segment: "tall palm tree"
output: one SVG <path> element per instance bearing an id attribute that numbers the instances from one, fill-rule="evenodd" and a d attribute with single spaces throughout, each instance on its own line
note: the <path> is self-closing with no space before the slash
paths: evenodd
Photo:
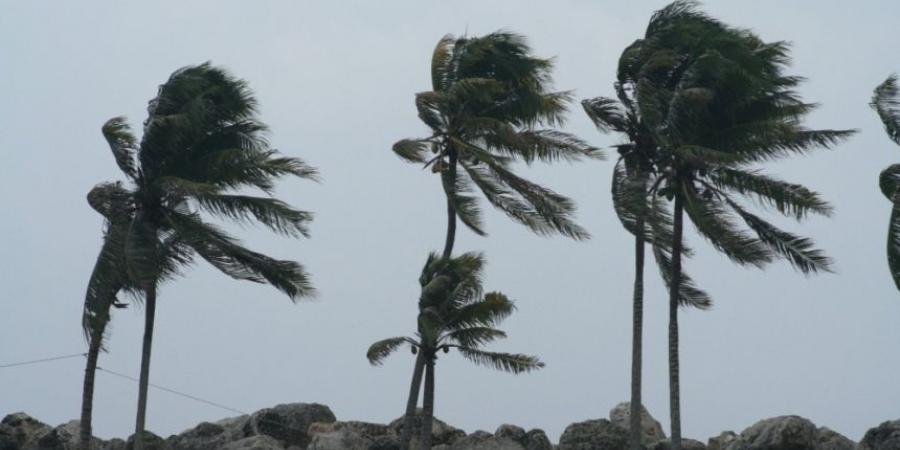
<path id="1" fill-rule="evenodd" d="M 807 238 L 790 234 L 751 212 L 745 198 L 800 221 L 810 214 L 830 215 L 832 209 L 818 194 L 804 187 L 763 174 L 757 166 L 761 163 L 832 146 L 854 133 L 850 130 L 810 130 L 802 126 L 803 119 L 816 105 L 803 102 L 794 90 L 802 78 L 783 74 L 789 62 L 789 46 L 783 42 L 766 43 L 747 30 L 733 29 L 699 12 L 693 1 L 677 1 L 652 16 L 644 39 L 635 43 L 619 65 L 636 83 L 635 97 L 639 108 L 660 149 L 656 179 L 649 195 L 659 195 L 673 203 L 671 256 L 669 278 L 669 353 L 671 430 L 673 449 L 681 448 L 679 359 L 678 354 L 678 311 L 684 281 L 681 265 L 684 254 L 683 219 L 685 212 L 700 234 L 737 264 L 761 267 L 780 257 L 805 274 L 830 271 L 830 260 Z"/>
<path id="2" fill-rule="evenodd" d="M 423 355 L 426 362 L 423 414 L 420 443 L 423 450 L 430 450 L 434 402 L 435 376 L 435 363 L 440 352 L 447 353 L 453 348 L 463 357 L 477 364 L 516 374 L 541 369 L 545 365 L 535 357 L 521 354 L 499 353 L 482 350 L 483 345 L 507 337 L 505 333 L 495 327 L 515 310 L 513 302 L 500 292 L 483 293 L 481 278 L 484 264 L 483 256 L 473 253 L 467 253 L 455 258 L 444 258 L 432 253 L 424 266 L 420 280 L 422 291 L 419 303 L 418 332 L 412 337 L 402 336 L 385 339 L 372 344 L 367 353 L 367 357 L 372 365 L 380 365 L 386 357 L 404 345 L 409 345 L 414 354 Z"/>
<path id="3" fill-rule="evenodd" d="M 576 204 L 566 197 L 517 175 L 511 170 L 511 164 L 520 161 L 530 164 L 536 160 L 547 162 L 574 161 L 584 158 L 601 158 L 603 153 L 574 136 L 552 128 L 563 123 L 571 93 L 551 91 L 553 60 L 534 57 L 523 36 L 512 33 L 500 31 L 480 37 L 455 37 L 447 34 L 438 42 L 433 53 L 431 68 L 432 90 L 416 94 L 415 102 L 419 117 L 431 130 L 430 137 L 399 140 L 392 148 L 405 161 L 421 164 L 439 174 L 446 197 L 447 225 L 443 257 L 451 257 L 455 241 L 457 218 L 478 235 L 486 235 L 481 220 L 481 211 L 474 193 L 476 187 L 491 204 L 538 234 L 545 235 L 557 233 L 579 240 L 588 238 L 589 234 L 572 220 Z M 418 357 L 415 364 L 405 416 L 404 430 L 411 430 L 425 363 L 423 357 Z M 410 435 L 405 431 L 401 437 L 401 449 L 407 450 Z"/>
<path id="4" fill-rule="evenodd" d="M 897 288 L 900 289 L 900 194 L 900 164 L 893 164 L 881 172 L 879 182 L 882 192 L 893 204 L 889 225 L 887 243 L 887 255 L 890 272 Z M 875 109 L 884 126 L 889 138 L 896 143 L 900 145 L 900 92 L 896 75 L 892 75 L 876 88 L 870 105 Z"/>
<path id="5" fill-rule="evenodd" d="M 642 404 L 642 352 L 645 245 L 650 242 L 665 279 L 666 275 L 671 231 L 670 220 L 655 203 L 659 202 L 658 197 L 648 194 L 655 178 L 655 163 L 659 153 L 651 132 L 646 127 L 635 105 L 633 94 L 636 86 L 620 72 L 619 79 L 615 84 L 617 99 L 602 97 L 583 100 L 582 105 L 588 116 L 599 130 L 604 133 L 613 132 L 620 134 L 626 142 L 616 145 L 619 155 L 614 169 L 611 192 L 615 211 L 624 228 L 635 237 L 635 276 L 633 286 L 632 363 L 629 426 L 629 441 L 632 450 L 639 450 L 643 447 L 641 430 Z M 711 305 L 711 301 L 707 295 L 688 282 L 682 288 L 682 304 L 704 309 Z"/>
<path id="6" fill-rule="evenodd" d="M 317 171 L 296 158 L 279 156 L 265 138 L 266 126 L 256 118 L 256 103 L 248 84 L 207 63 L 178 69 L 159 89 L 158 95 L 150 102 L 140 144 L 122 117 L 113 118 L 102 128 L 117 163 L 130 182 L 129 188 L 117 183 L 104 185 L 107 197 L 121 199 L 128 212 L 127 231 L 120 241 L 128 279 L 139 287 L 144 301 L 145 322 L 136 424 L 135 449 L 142 450 L 157 289 L 160 282 L 180 272 L 197 256 L 232 278 L 270 284 L 295 300 L 315 292 L 302 265 L 292 261 L 277 260 L 245 248 L 237 239 L 205 220 L 201 214 L 244 223 L 259 223 L 278 233 L 295 237 L 308 235 L 307 225 L 312 217 L 310 213 L 298 210 L 271 196 L 276 178 L 289 175 L 314 179 Z M 108 311 L 109 296 L 97 296 L 97 302 L 86 306 L 93 316 Z M 246 188 L 256 188 L 269 195 L 263 197 L 233 193 Z"/>

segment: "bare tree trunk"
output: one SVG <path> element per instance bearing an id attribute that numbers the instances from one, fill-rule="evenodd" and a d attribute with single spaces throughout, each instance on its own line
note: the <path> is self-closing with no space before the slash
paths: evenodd
<path id="1" fill-rule="evenodd" d="M 136 422 L 134 450 L 143 450 L 144 446 L 143 437 L 145 429 L 145 424 L 148 388 L 149 384 L 149 371 L 154 323 L 155 318 L 156 296 L 156 283 L 154 282 L 145 290 L 145 327 L 143 339 L 142 355 L 140 372 L 138 406 Z"/>
<path id="2" fill-rule="evenodd" d="M 403 426 L 400 436 L 400 450 L 409 450 L 412 434 L 415 427 L 415 422 L 416 408 L 419 396 L 425 364 L 424 353 L 420 350 L 417 355 L 407 403 Z"/>
<path id="3" fill-rule="evenodd" d="M 638 233 L 635 237 L 635 275 L 633 293 L 633 330 L 631 392 L 630 415 L 630 445 L 632 450 L 642 450 L 642 443 L 641 421 L 642 417 L 642 336 L 643 320 L 643 280 L 645 249 L 644 236 Z M 644 222 L 640 219 L 635 226 L 639 231 L 644 229 Z"/>
<path id="4" fill-rule="evenodd" d="M 98 358 L 101 348 L 103 330 L 90 334 L 90 339 L 83 385 L 83 393 L 79 435 L 78 450 L 91 450 L 92 432 L 92 413 L 95 376 Z"/>
<path id="5" fill-rule="evenodd" d="M 431 450 L 432 442 L 432 430 L 434 403 L 434 392 L 435 388 L 434 371 L 435 362 L 433 356 L 426 357 L 425 382 L 425 389 L 423 401 L 423 417 L 421 431 L 421 450 Z"/>
<path id="6" fill-rule="evenodd" d="M 442 255 L 445 259 L 451 256 L 455 241 L 456 227 L 456 212 L 452 202 L 447 193 L 447 231 L 444 249 Z M 449 166 L 447 172 L 441 175 L 447 177 L 444 181 L 446 191 L 446 185 L 455 188 L 456 178 L 456 170 L 457 158 L 455 150 L 450 149 L 449 154 Z"/>
<path id="7" fill-rule="evenodd" d="M 669 312 L 669 372 L 670 394 L 671 441 L 673 450 L 681 450 L 680 386 L 679 373 L 679 346 L 678 323 L 679 294 L 680 290 L 683 223 L 683 199 L 676 194 L 674 209 L 674 232 L 672 250 L 672 269 L 670 285 Z"/>

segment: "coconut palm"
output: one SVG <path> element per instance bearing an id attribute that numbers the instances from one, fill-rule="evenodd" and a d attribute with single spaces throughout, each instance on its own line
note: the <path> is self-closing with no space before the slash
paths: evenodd
<path id="1" fill-rule="evenodd" d="M 545 365 L 535 357 L 527 355 L 491 352 L 482 349 L 483 345 L 507 337 L 505 333 L 495 327 L 514 311 L 514 303 L 500 292 L 483 293 L 481 278 L 484 264 L 483 256 L 475 253 L 467 253 L 455 258 L 444 258 L 432 253 L 427 260 L 420 278 L 422 291 L 419 302 L 418 331 L 413 337 L 402 336 L 385 339 L 372 344 L 366 355 L 371 364 L 380 365 L 386 357 L 407 344 L 415 355 L 423 355 L 426 362 L 423 408 L 423 419 L 420 442 L 423 450 L 430 450 L 434 402 L 435 377 L 435 363 L 439 354 L 455 350 L 463 357 L 476 364 L 516 374 L 539 369 Z"/>
<path id="2" fill-rule="evenodd" d="M 145 324 L 140 375 L 135 447 L 142 450 L 157 289 L 159 283 L 179 273 L 197 256 L 232 278 L 270 284 L 295 300 L 315 293 L 307 274 L 301 265 L 292 261 L 277 260 L 245 248 L 240 241 L 204 219 L 202 214 L 243 223 L 259 223 L 278 233 L 295 237 L 308 235 L 307 225 L 312 217 L 310 213 L 298 210 L 271 196 L 276 178 L 289 175 L 313 179 L 317 172 L 297 158 L 279 156 L 265 138 L 266 126 L 256 118 L 256 102 L 246 83 L 207 63 L 178 70 L 159 88 L 158 95 L 150 101 L 140 143 L 122 117 L 111 119 L 102 129 L 119 167 L 131 183 L 128 187 L 119 183 L 103 185 L 104 197 L 118 199 L 125 211 L 122 239 L 118 238 L 119 225 L 109 226 L 106 244 L 120 247 L 128 280 L 140 289 L 144 302 Z M 101 317 L 108 309 L 112 288 L 87 307 L 90 317 Z M 257 188 L 269 196 L 256 196 L 234 193 L 237 189 Z"/>
<path id="3" fill-rule="evenodd" d="M 808 239 L 785 231 L 750 211 L 749 200 L 799 221 L 811 214 L 830 215 L 832 207 L 810 189 L 761 173 L 758 164 L 833 146 L 853 133 L 849 130 L 810 130 L 802 126 L 802 120 L 816 105 L 803 102 L 794 90 L 802 79 L 783 73 L 789 62 L 789 46 L 783 42 L 765 43 L 748 31 L 731 28 L 697 11 L 695 2 L 678 1 L 657 12 L 651 19 L 645 38 L 632 45 L 620 62 L 620 69 L 636 82 L 635 99 L 642 116 L 661 151 L 656 166 L 657 179 L 649 192 L 673 202 L 669 286 L 669 351 L 671 431 L 673 448 L 681 449 L 678 341 L 678 312 L 684 280 L 681 267 L 684 254 L 683 219 L 685 212 L 700 234 L 735 263 L 762 268 L 775 259 L 784 259 L 806 275 L 830 270 L 830 259 Z"/>
<path id="4" fill-rule="evenodd" d="M 629 437 L 631 450 L 640 450 L 642 446 L 641 422 L 642 412 L 642 346 L 645 246 L 647 242 L 653 246 L 655 255 L 666 280 L 671 228 L 671 221 L 657 204 L 659 198 L 648 194 L 656 176 L 655 167 L 658 150 L 651 133 L 646 127 L 635 105 L 633 95 L 635 87 L 621 72 L 615 86 L 617 99 L 598 97 L 582 101 L 582 105 L 588 116 L 602 133 L 616 132 L 626 141 L 615 146 L 619 154 L 612 178 L 612 197 L 615 211 L 624 228 L 635 237 L 635 275 L 633 289 L 632 360 Z M 708 296 L 689 281 L 682 284 L 682 303 L 703 309 L 709 308 L 711 301 Z"/>
<path id="5" fill-rule="evenodd" d="M 900 194 L 900 164 L 893 164 L 881 172 L 879 182 L 882 193 L 894 204 L 889 224 L 887 243 L 887 255 L 889 268 L 896 286 L 900 289 Z M 900 89 L 897 84 L 897 75 L 892 75 L 876 88 L 870 105 L 875 109 L 884 126 L 889 138 L 896 143 L 900 145 Z"/>
<path id="6" fill-rule="evenodd" d="M 419 117 L 432 130 L 428 138 L 404 139 L 394 144 L 393 151 L 406 161 L 420 164 L 440 175 L 447 205 L 447 224 L 443 258 L 451 257 L 456 235 L 457 218 L 478 235 L 485 235 L 475 188 L 481 192 L 490 204 L 540 235 L 559 233 L 577 240 L 589 238 L 588 233 L 573 221 L 575 203 L 564 196 L 515 174 L 510 164 L 520 161 L 530 164 L 537 160 L 550 162 L 602 157 L 602 153 L 574 136 L 551 128 L 562 124 L 571 96 L 569 92 L 550 91 L 552 60 L 533 57 L 523 36 L 501 31 L 478 37 L 455 37 L 448 34 L 439 41 L 433 53 L 431 68 L 432 90 L 416 94 L 415 102 Z M 405 430 L 411 429 L 425 365 L 424 358 L 418 357 L 415 364 L 405 416 Z M 401 435 L 401 449 L 406 450 L 410 435 Z"/>

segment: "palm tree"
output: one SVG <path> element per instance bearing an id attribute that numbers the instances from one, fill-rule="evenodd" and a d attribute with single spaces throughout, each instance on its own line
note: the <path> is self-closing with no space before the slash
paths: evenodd
<path id="1" fill-rule="evenodd" d="M 620 63 L 620 69 L 636 82 L 635 97 L 643 119 L 653 134 L 661 154 L 656 164 L 657 179 L 649 192 L 673 202 L 671 253 L 669 281 L 669 355 L 671 432 L 673 448 L 680 449 L 681 441 L 677 311 L 682 299 L 683 216 L 685 212 L 700 234 L 735 263 L 762 268 L 776 258 L 785 259 L 805 275 L 830 270 L 830 261 L 808 238 L 790 234 L 751 212 L 744 197 L 799 221 L 811 214 L 830 215 L 831 207 L 812 190 L 761 173 L 757 164 L 832 146 L 853 134 L 852 130 L 810 130 L 802 126 L 802 120 L 816 105 L 803 102 L 793 89 L 803 80 L 783 73 L 789 62 L 789 46 L 783 42 L 765 43 L 748 31 L 731 28 L 697 11 L 695 2 L 677 1 L 652 16 L 645 38 L 633 44 Z"/>
<path id="2" fill-rule="evenodd" d="M 879 185 L 884 195 L 894 204 L 889 224 L 887 243 L 887 255 L 890 272 L 897 288 L 900 289 L 900 194 L 900 164 L 893 164 L 880 173 Z M 900 145 L 900 89 L 897 84 L 897 75 L 892 75 L 876 88 L 870 105 L 875 109 L 884 126 L 889 138 L 896 143 Z"/>
<path id="3" fill-rule="evenodd" d="M 521 354 L 500 353 L 481 350 L 485 344 L 507 337 L 505 333 L 495 327 L 515 310 L 513 302 L 500 292 L 483 293 L 481 277 L 484 264 L 483 256 L 473 253 L 467 253 L 455 258 L 444 258 L 432 253 L 428 258 L 420 278 L 422 292 L 419 302 L 418 331 L 414 337 L 401 336 L 385 339 L 372 344 L 366 355 L 371 364 L 380 365 L 386 357 L 404 345 L 409 345 L 414 354 L 423 355 L 426 363 L 423 408 L 423 422 L 421 428 L 421 449 L 427 450 L 431 449 L 431 434 L 434 404 L 435 374 L 435 363 L 439 352 L 447 353 L 453 348 L 462 356 L 476 364 L 516 374 L 541 369 L 545 365 L 535 357 Z"/>
<path id="4" fill-rule="evenodd" d="M 627 141 L 615 146 L 620 154 L 614 169 L 611 192 L 615 211 L 624 228 L 635 237 L 635 275 L 633 287 L 633 307 L 632 362 L 629 437 L 631 450 L 639 450 L 643 447 L 641 430 L 642 404 L 642 347 L 645 244 L 649 242 L 654 248 L 654 252 L 665 279 L 670 243 L 670 220 L 661 214 L 661 209 L 653 204 L 659 201 L 657 197 L 648 194 L 656 176 L 655 167 L 658 150 L 651 132 L 646 127 L 635 105 L 633 94 L 636 86 L 620 72 L 619 79 L 615 84 L 617 99 L 602 97 L 583 100 L 582 105 L 588 116 L 602 133 L 617 132 Z M 709 297 L 691 284 L 687 284 L 688 292 L 682 292 L 681 303 L 703 309 L 708 308 L 711 304 Z"/>
<path id="5" fill-rule="evenodd" d="M 481 222 L 481 211 L 474 193 L 475 186 L 492 205 L 540 235 L 559 233 L 580 241 L 590 235 L 573 221 L 575 204 L 565 196 L 516 175 L 509 166 L 518 160 L 530 164 L 536 160 L 547 162 L 574 161 L 584 158 L 601 158 L 603 153 L 574 136 L 551 128 L 562 124 L 571 93 L 550 91 L 552 60 L 534 57 L 523 36 L 500 31 L 480 37 L 464 37 L 444 36 L 434 49 L 431 67 L 432 90 L 416 94 L 415 102 L 419 117 L 431 130 L 430 137 L 399 140 L 392 148 L 405 161 L 421 164 L 440 174 L 447 205 L 447 225 L 443 257 L 451 257 L 455 241 L 457 218 L 478 235 L 486 235 Z M 425 362 L 420 356 L 415 363 L 405 416 L 404 431 L 412 428 Z M 407 450 L 410 436 L 406 431 L 401 437 L 401 449 Z"/>
<path id="6" fill-rule="evenodd" d="M 245 248 L 241 242 L 203 218 L 200 213 L 244 223 L 260 223 L 278 233 L 295 237 L 308 235 L 307 225 L 312 217 L 310 213 L 298 210 L 271 196 L 276 178 L 288 175 L 315 179 L 316 171 L 297 158 L 278 156 L 265 139 L 266 126 L 256 118 L 256 101 L 246 83 L 207 63 L 178 69 L 159 89 L 158 95 L 150 102 L 140 144 L 122 117 L 109 120 L 103 130 L 118 165 L 131 183 L 127 188 L 118 183 L 104 185 L 107 197 L 121 199 L 128 212 L 127 231 L 120 241 L 128 279 L 140 289 L 145 305 L 145 325 L 140 376 L 135 448 L 142 450 L 152 338 L 155 315 L 157 287 L 161 281 L 181 272 L 197 256 L 232 278 L 270 284 L 295 300 L 315 293 L 307 274 L 301 265 L 292 261 L 277 260 Z M 109 296 L 101 296 L 87 307 L 93 316 L 108 311 Z M 232 190 L 256 188 L 270 195 L 262 197 L 233 193 Z"/>

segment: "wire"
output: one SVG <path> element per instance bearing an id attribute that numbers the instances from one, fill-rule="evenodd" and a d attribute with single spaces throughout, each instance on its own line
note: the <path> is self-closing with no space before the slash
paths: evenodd
<path id="1" fill-rule="evenodd" d="M 1 365 L 0 364 L 0 368 L 7 368 L 30 365 L 35 364 L 54 361 L 72 358 L 77 357 L 83 357 L 87 356 L 87 353 L 78 353 L 76 354 L 72 354 L 40 359 L 19 362 Z"/>
<path id="2" fill-rule="evenodd" d="M 243 415 L 249 415 L 249 413 L 214 402 L 181 392 L 162 386 L 152 383 L 148 383 L 148 385 L 163 391 L 196 401 L 231 412 L 237 413 Z M 99 371 L 105 372 L 115 376 L 139 383 L 138 379 L 128 375 L 106 369 L 99 366 L 95 369 Z"/>

